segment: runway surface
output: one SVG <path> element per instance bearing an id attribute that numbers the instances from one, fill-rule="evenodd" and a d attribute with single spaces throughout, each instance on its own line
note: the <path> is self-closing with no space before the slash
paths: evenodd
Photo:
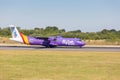
<path id="1" fill-rule="evenodd" d="M 90 51 L 103 52 L 120 52 L 120 47 L 104 47 L 106 46 L 102 47 L 93 47 L 95 46 L 91 47 L 81 47 L 83 48 L 75 47 L 61 47 L 51 48 L 47 48 L 40 46 L 0 46 L 0 50 L 50 50 L 63 51 Z"/>

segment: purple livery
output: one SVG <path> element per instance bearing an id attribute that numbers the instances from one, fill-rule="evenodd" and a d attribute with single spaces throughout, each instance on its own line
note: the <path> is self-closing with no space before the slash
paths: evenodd
<path id="1" fill-rule="evenodd" d="M 77 46 L 81 47 L 85 45 L 85 43 L 78 38 L 66 38 L 59 36 L 54 36 L 46 38 L 40 37 L 35 37 L 27 36 L 19 32 L 18 31 L 16 27 L 12 25 L 11 24 L 10 29 L 12 34 L 12 38 L 9 39 L 12 40 L 26 44 L 31 45 L 41 45 L 46 47 L 50 47 L 50 48 L 58 46 Z"/>

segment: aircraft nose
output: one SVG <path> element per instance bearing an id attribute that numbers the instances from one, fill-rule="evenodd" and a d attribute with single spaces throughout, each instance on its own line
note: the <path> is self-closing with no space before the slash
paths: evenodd
<path id="1" fill-rule="evenodd" d="M 85 44 L 85 42 L 81 42 L 81 44 L 79 45 L 84 46 Z"/>
<path id="2" fill-rule="evenodd" d="M 81 46 L 84 46 L 85 44 L 85 42 L 81 41 L 80 41 L 77 43 Z"/>
<path id="3" fill-rule="evenodd" d="M 82 42 L 83 47 L 85 44 L 85 42 Z"/>

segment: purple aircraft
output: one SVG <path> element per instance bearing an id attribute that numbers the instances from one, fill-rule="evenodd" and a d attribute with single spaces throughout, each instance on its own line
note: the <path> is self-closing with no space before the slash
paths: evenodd
<path id="1" fill-rule="evenodd" d="M 45 38 L 41 37 L 37 37 L 27 36 L 23 34 L 20 32 L 19 33 L 17 29 L 14 25 L 10 25 L 10 29 L 12 34 L 12 38 L 9 39 L 12 40 L 26 44 L 31 45 L 40 45 L 44 46 L 48 48 L 52 48 L 58 46 L 77 46 L 81 47 L 85 45 L 85 43 L 78 38 L 66 38 L 59 36 L 54 36 Z"/>

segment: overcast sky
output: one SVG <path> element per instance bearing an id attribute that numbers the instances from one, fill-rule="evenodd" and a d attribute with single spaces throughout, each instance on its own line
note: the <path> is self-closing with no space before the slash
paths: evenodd
<path id="1" fill-rule="evenodd" d="M 94 32 L 99 31 L 105 28 L 108 29 L 113 29 L 120 30 L 120 0 L 0 0 L 0 27 L 5 27 L 11 24 L 13 24 L 22 28 L 32 28 L 37 27 L 44 28 L 47 26 L 57 26 L 61 29 L 63 28 L 67 30 L 75 30 L 79 29 L 83 31 L 84 32 Z"/>

